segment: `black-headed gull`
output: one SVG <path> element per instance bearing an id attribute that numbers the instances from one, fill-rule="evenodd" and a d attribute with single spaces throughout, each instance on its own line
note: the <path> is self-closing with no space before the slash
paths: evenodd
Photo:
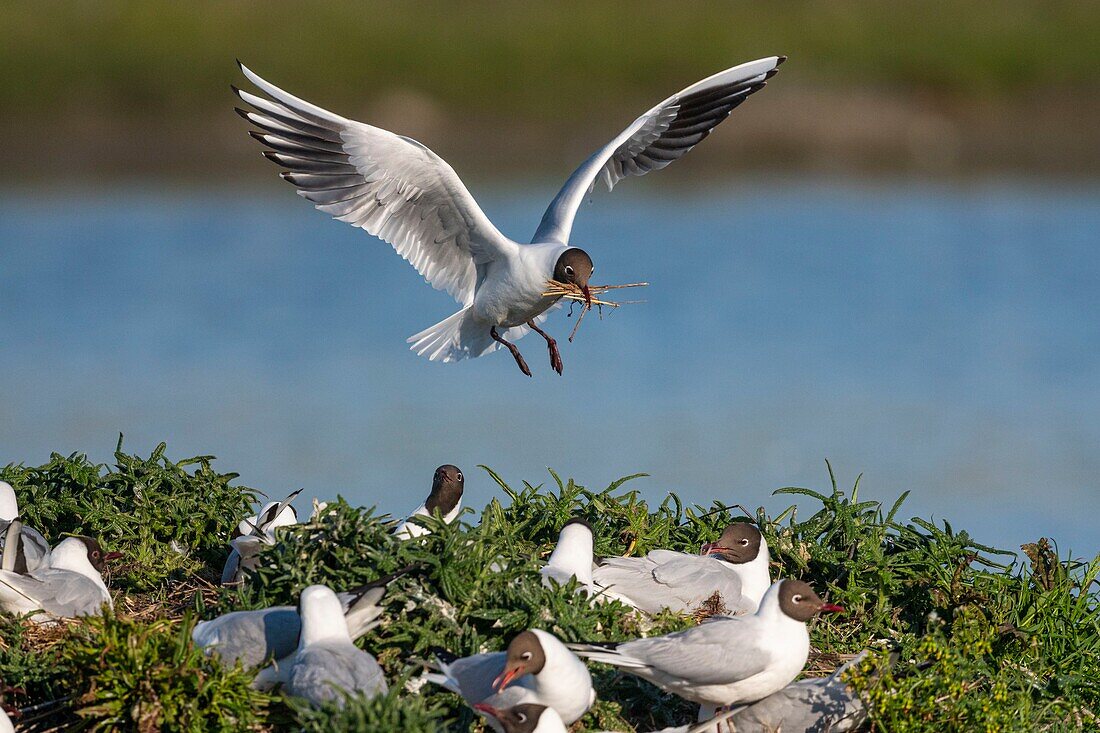
<path id="1" fill-rule="evenodd" d="M 450 464 L 445 464 L 437 468 L 434 474 L 432 487 L 429 495 L 425 501 L 405 518 L 393 533 L 401 539 L 406 539 L 423 536 L 431 532 L 428 528 L 414 521 L 409 521 L 416 517 L 430 517 L 438 511 L 445 523 L 451 524 L 461 511 L 461 502 L 464 489 L 464 475 L 458 467 Z"/>
<path id="2" fill-rule="evenodd" d="M 247 576 L 247 572 L 255 570 L 258 565 L 259 554 L 264 547 L 273 545 L 276 541 L 275 530 L 280 527 L 292 526 L 298 522 L 297 514 L 291 502 L 301 493 L 300 489 L 293 492 L 280 502 L 268 502 L 257 515 L 241 520 L 231 537 L 230 542 L 231 549 L 223 569 L 221 581 L 223 585 L 243 582 Z"/>
<path id="3" fill-rule="evenodd" d="M 570 232 L 579 206 L 598 180 L 611 188 L 622 179 L 661 169 L 686 154 L 749 96 L 762 88 L 786 57 L 773 56 L 724 70 L 692 85 L 654 106 L 580 165 L 552 201 L 528 246 L 505 237 L 488 219 L 452 168 L 431 150 L 415 140 L 334 114 L 285 92 L 241 65 L 243 73 L 267 98 L 234 89 L 251 110 L 237 111 L 262 131 L 249 133 L 270 149 L 264 155 L 284 169 L 282 176 L 317 208 L 389 242 L 434 288 L 447 291 L 463 306 L 460 311 L 408 339 L 416 353 L 435 361 L 451 362 L 481 356 L 505 345 L 524 374 L 532 374 L 513 341 L 533 329 L 547 341 L 552 368 L 560 374 L 563 366 L 555 340 L 536 325 L 560 298 L 545 296 L 550 279 L 578 287 L 590 303 L 589 283 L 593 262 L 583 249 L 569 246 Z"/>
<path id="4" fill-rule="evenodd" d="M 37 622 L 51 622 L 57 619 L 100 614 L 104 605 L 112 607 L 112 600 L 101 574 L 110 560 L 121 557 L 121 553 L 105 552 L 97 541 L 91 538 L 75 536 L 66 538 L 52 549 L 49 565 L 25 575 L 0 569 L 0 609 L 18 615 L 39 611 L 32 619 Z"/>
<path id="5" fill-rule="evenodd" d="M 593 583 L 593 535 L 591 525 L 583 519 L 573 518 L 566 522 L 560 529 L 558 541 L 545 566 L 540 569 L 543 585 L 549 585 L 551 580 L 560 585 L 565 585 L 574 577 L 588 594 L 592 595 L 595 591 Z"/>
<path id="6" fill-rule="evenodd" d="M 756 613 L 748 616 L 718 617 L 687 630 L 666 635 L 608 644 L 572 644 L 566 645 L 582 657 L 616 666 L 623 671 L 645 679 L 663 689 L 704 706 L 717 707 L 760 700 L 785 687 L 801 672 L 809 654 L 809 636 L 805 623 L 819 612 L 840 611 L 840 607 L 824 603 L 806 582 L 788 579 L 776 582 L 765 594 Z"/>
<path id="7" fill-rule="evenodd" d="M 301 634 L 297 649 L 283 664 L 280 679 L 288 695 L 305 699 L 317 707 L 331 700 L 342 706 L 347 696 L 363 695 L 370 697 L 385 693 L 388 688 L 381 668 L 373 656 L 355 646 L 348 632 L 341 603 L 336 594 L 326 586 L 314 585 L 302 590 L 299 601 L 299 614 L 301 618 Z"/>
<path id="8" fill-rule="evenodd" d="M 735 522 L 726 527 L 718 542 L 704 546 L 705 556 L 688 554 L 669 550 L 653 550 L 644 557 L 604 558 L 592 574 L 594 584 L 610 598 L 615 598 L 651 614 L 667 609 L 683 613 L 693 613 L 717 592 L 729 613 L 753 613 L 771 584 L 769 567 L 770 555 L 766 541 L 757 528 L 747 522 Z"/>
<path id="9" fill-rule="evenodd" d="M 506 733 L 565 733 L 567 729 L 561 718 L 554 709 L 545 705 L 530 703 L 519 704 L 508 708 L 500 708 L 484 703 L 478 703 L 472 707 L 489 719 L 495 728 Z"/>
<path id="10" fill-rule="evenodd" d="M 426 679 L 459 694 L 471 705 L 481 704 L 502 709 L 525 703 L 538 703 L 552 707 L 568 725 L 581 717 L 594 703 L 596 697 L 586 665 L 552 634 L 542 630 L 534 629 L 522 632 L 513 638 L 505 652 L 483 653 L 439 664 L 440 672 L 425 675 Z"/>
<path id="11" fill-rule="evenodd" d="M 230 667 L 239 661 L 244 668 L 254 668 L 274 661 L 278 665 L 296 650 L 300 639 L 301 621 L 297 608 L 292 606 L 277 606 L 264 609 L 231 612 L 197 624 L 191 633 L 193 641 L 208 654 L 216 655 L 225 666 Z M 337 593 L 343 613 L 349 636 L 354 641 L 361 637 L 377 624 L 383 609 L 380 604 L 389 583 L 413 569 L 409 567 L 347 592 Z"/>

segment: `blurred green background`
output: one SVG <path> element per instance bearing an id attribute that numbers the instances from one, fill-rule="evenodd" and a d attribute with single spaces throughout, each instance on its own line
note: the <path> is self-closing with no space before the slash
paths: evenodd
<path id="1" fill-rule="evenodd" d="M 257 151 L 241 141 L 243 123 L 233 115 L 228 83 L 240 81 L 232 59 L 239 57 L 269 79 L 335 111 L 421 138 L 462 170 L 560 174 L 649 106 L 698 78 L 744 60 L 784 52 L 792 58 L 764 103 L 737 121 L 737 132 L 715 136 L 699 166 L 860 172 L 907 171 L 937 175 L 997 172 L 1091 176 L 1100 169 L 1100 3 L 1091 0 L 905 1 L 829 0 L 767 4 L 723 2 L 540 3 L 360 2 L 115 2 L 11 3 L 0 5 L 0 131 L 8 142 L 6 169 L 21 179 L 99 176 L 258 175 L 261 166 L 239 164 Z"/>

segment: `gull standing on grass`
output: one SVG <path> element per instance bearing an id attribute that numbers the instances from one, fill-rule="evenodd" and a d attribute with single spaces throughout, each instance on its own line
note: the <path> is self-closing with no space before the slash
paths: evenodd
<path id="1" fill-rule="evenodd" d="M 405 518 L 393 533 L 400 539 L 409 539 L 430 534 L 430 529 L 412 520 L 416 517 L 431 517 L 437 510 L 445 523 L 451 524 L 461 511 L 461 502 L 464 489 L 464 475 L 458 467 L 450 464 L 446 464 L 436 468 L 430 493 L 425 501 Z"/>
<path id="2" fill-rule="evenodd" d="M 567 644 L 569 648 L 582 657 L 612 665 L 628 673 L 642 678 L 665 690 L 710 709 L 705 715 L 710 718 L 719 707 L 760 700 L 784 688 L 801 672 L 808 657 L 810 644 L 806 623 L 818 613 L 842 611 L 841 607 L 825 603 L 804 581 L 779 580 L 768 589 L 755 615 L 715 618 L 684 631 L 625 642 L 598 644 Z"/>
<path id="3" fill-rule="evenodd" d="M 445 161 L 416 140 L 337 115 L 285 92 L 240 64 L 241 71 L 267 98 L 234 88 L 235 93 L 252 109 L 237 111 L 261 130 L 249 133 L 268 148 L 264 155 L 286 170 L 280 175 L 318 208 L 391 244 L 434 288 L 448 292 L 463 307 L 458 312 L 408 339 L 416 353 L 435 361 L 451 362 L 482 356 L 502 346 L 508 348 L 524 375 L 532 374 L 514 342 L 532 329 L 547 341 L 552 369 L 562 374 L 563 365 L 556 341 L 537 325 L 561 299 L 544 295 L 551 279 L 578 289 L 591 306 L 589 280 L 594 268 L 590 255 L 569 243 L 573 220 L 581 203 L 599 180 L 610 189 L 622 179 L 660 169 L 689 152 L 750 95 L 763 88 L 786 57 L 772 56 L 724 70 L 692 85 L 654 106 L 580 165 L 552 201 L 528 246 L 509 239 L 492 224 L 454 171 Z"/>
<path id="4" fill-rule="evenodd" d="M 644 557 L 625 557 L 605 558 L 592 574 L 593 582 L 607 595 L 652 615 L 666 608 L 681 613 L 695 612 L 717 592 L 727 612 L 732 614 L 753 613 L 771 584 L 769 567 L 770 555 L 766 541 L 757 528 L 748 522 L 734 522 L 726 527 L 718 541 L 703 547 L 704 556 L 666 550 L 653 550 Z"/>
<path id="5" fill-rule="evenodd" d="M 101 574 L 110 560 L 121 557 L 120 553 L 104 551 L 97 540 L 87 537 L 76 536 L 66 538 L 53 549 L 48 567 L 43 567 L 25 575 L 0 569 L 0 609 L 18 615 L 39 611 L 31 620 L 40 623 L 49 623 L 59 619 L 101 614 L 104 605 L 112 608 L 112 600 Z"/>

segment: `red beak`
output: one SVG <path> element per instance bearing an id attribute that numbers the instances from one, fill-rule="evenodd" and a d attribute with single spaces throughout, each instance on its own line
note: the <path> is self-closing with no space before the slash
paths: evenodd
<path id="1" fill-rule="evenodd" d="M 591 308 L 591 295 L 590 290 L 587 284 L 580 287 L 585 298 L 587 307 Z"/>
<path id="2" fill-rule="evenodd" d="M 499 692 L 508 686 L 516 677 L 520 676 L 521 671 L 519 666 L 509 669 L 506 668 L 493 682 L 493 688 Z"/>
<path id="3" fill-rule="evenodd" d="M 119 559 L 123 557 L 123 553 L 119 552 L 108 552 L 104 554 L 104 561 L 107 562 Z"/>
<path id="4" fill-rule="evenodd" d="M 822 613 L 844 613 L 845 609 L 841 606 L 833 604 L 827 603 L 823 604 L 819 612 Z"/>
<path id="5" fill-rule="evenodd" d="M 500 712 L 492 706 L 482 703 L 477 703 L 473 705 L 473 709 L 477 711 L 491 716 L 495 718 L 499 718 Z"/>

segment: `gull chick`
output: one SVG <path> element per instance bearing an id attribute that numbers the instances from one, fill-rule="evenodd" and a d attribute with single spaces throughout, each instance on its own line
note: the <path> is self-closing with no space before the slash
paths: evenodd
<path id="1" fill-rule="evenodd" d="M 416 140 L 337 115 L 292 95 L 241 65 L 243 74 L 264 96 L 233 89 L 250 109 L 237 111 L 260 130 L 249 133 L 266 147 L 265 156 L 285 170 L 281 175 L 318 208 L 391 244 L 434 288 L 448 292 L 462 307 L 458 312 L 408 339 L 416 353 L 435 361 L 450 362 L 482 356 L 502 346 L 509 350 L 524 375 L 532 374 L 514 342 L 532 329 L 546 340 L 552 368 L 560 374 L 564 368 L 556 341 L 537 325 L 561 298 L 545 296 L 550 279 L 575 287 L 591 306 L 589 283 L 595 265 L 587 252 L 569 243 L 575 213 L 598 180 L 610 189 L 622 179 L 661 169 L 688 153 L 749 96 L 762 88 L 786 57 L 772 56 L 719 72 L 680 91 L 647 111 L 580 165 L 551 202 L 529 244 L 523 245 L 503 235 L 483 212 L 452 168 L 441 158 Z"/>
<path id="2" fill-rule="evenodd" d="M 506 651 L 479 654 L 439 664 L 440 672 L 425 675 L 426 679 L 459 694 L 472 706 L 480 704 L 499 709 L 509 708 L 522 703 L 536 703 L 552 707 L 566 724 L 572 724 L 590 708 L 596 697 L 587 668 L 557 637 L 543 630 L 534 629 L 519 633 L 510 643 Z"/>
<path id="3" fill-rule="evenodd" d="M 765 594 L 756 613 L 748 616 L 718 617 L 682 632 L 618 643 L 566 645 L 580 656 L 615 666 L 625 672 L 642 678 L 671 693 L 711 708 L 757 701 L 784 688 L 801 672 L 807 659 L 810 645 L 806 622 L 821 612 L 842 611 L 840 607 L 825 603 L 805 582 L 789 579 L 775 582 Z"/>
<path id="4" fill-rule="evenodd" d="M 425 501 L 405 518 L 393 532 L 399 539 L 408 539 L 429 534 L 431 530 L 411 520 L 415 517 L 431 517 L 438 511 L 445 523 L 451 524 L 461 511 L 461 502 L 464 489 L 464 475 L 458 467 L 450 464 L 446 464 L 436 468 L 430 493 Z"/>

